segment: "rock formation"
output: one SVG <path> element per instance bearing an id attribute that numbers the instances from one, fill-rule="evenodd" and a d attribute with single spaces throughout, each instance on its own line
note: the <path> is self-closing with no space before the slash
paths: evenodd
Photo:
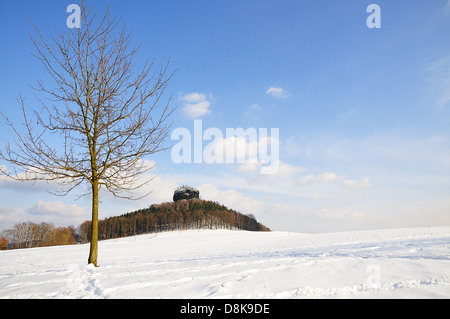
<path id="1" fill-rule="evenodd" d="M 199 191 L 194 188 L 185 186 L 182 186 L 175 190 L 173 197 L 173 200 L 174 202 L 185 199 L 187 200 L 194 199 L 199 199 Z"/>

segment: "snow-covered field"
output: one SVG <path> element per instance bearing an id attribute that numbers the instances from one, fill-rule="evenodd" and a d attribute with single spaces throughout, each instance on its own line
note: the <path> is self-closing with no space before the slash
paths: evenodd
<path id="1" fill-rule="evenodd" d="M 89 245 L 65 246 L 6 251 L 0 251 L 0 298 L 450 298 L 450 227 L 439 227 L 322 234 L 303 234 L 283 232 L 257 232 L 210 230 L 171 232 L 99 242 L 99 269 L 87 264 Z"/>

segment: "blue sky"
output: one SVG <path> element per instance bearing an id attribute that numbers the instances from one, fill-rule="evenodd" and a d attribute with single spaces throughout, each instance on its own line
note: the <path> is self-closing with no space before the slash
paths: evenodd
<path id="1" fill-rule="evenodd" d="M 224 1 L 97 1 L 96 8 L 100 13 L 109 2 L 113 16 L 121 16 L 127 27 L 133 26 L 133 43 L 142 44 L 135 64 L 139 68 L 147 58 L 155 59 L 157 64 L 163 64 L 170 58 L 172 68 L 177 70 L 168 89 L 173 95 L 173 106 L 179 106 L 173 117 L 173 129 L 186 128 L 193 133 L 194 120 L 201 120 L 204 128 L 217 128 L 225 134 L 226 128 L 279 128 L 279 170 L 277 174 L 262 175 L 250 165 L 174 163 L 170 149 L 147 160 L 156 162 L 154 192 L 144 200 L 130 202 L 115 199 L 104 193 L 99 218 L 116 215 L 171 199 L 175 187 L 184 183 L 198 187 L 203 198 L 217 201 L 244 213 L 252 213 L 271 229 L 304 232 L 346 231 L 381 228 L 450 225 L 450 14 L 450 0 L 421 1 L 268 1 L 264 0 Z M 66 30 L 67 1 L 0 1 L 0 28 L 1 112 L 20 122 L 16 99 L 20 91 L 30 108 L 35 103 L 34 94 L 28 85 L 47 78 L 42 66 L 31 54 L 34 50 L 28 34 L 33 32 L 30 17 L 43 34 L 50 35 L 55 29 Z M 74 202 L 75 194 L 62 198 L 47 194 L 55 185 L 15 183 L 1 178 L 0 183 L 0 230 L 22 221 L 46 221 L 61 225 L 77 225 L 90 217 L 89 197 Z M 366 7 L 373 2 L 381 7 L 381 29 L 368 29 Z M 13 137 L 3 122 L 0 126 L 0 147 Z M 167 140 L 169 147 L 178 141 Z"/>

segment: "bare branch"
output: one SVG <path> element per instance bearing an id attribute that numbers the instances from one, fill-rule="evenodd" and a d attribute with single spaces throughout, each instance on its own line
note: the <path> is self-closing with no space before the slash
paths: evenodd
<path id="1" fill-rule="evenodd" d="M 53 88 L 48 88 L 41 80 L 33 88 L 44 97 L 36 97 L 41 109 L 33 109 L 28 115 L 23 97 L 18 99 L 23 118 L 22 130 L 1 114 L 16 135 L 15 148 L 8 144 L 4 150 L 0 150 L 0 157 L 11 164 L 12 172 L 0 167 L 0 172 L 16 180 L 25 181 L 54 181 L 69 188 L 60 193 L 64 195 L 85 181 L 103 186 L 117 197 L 124 191 L 128 199 L 131 192 L 144 185 L 138 182 L 148 169 L 140 165 L 144 157 L 165 149 L 162 144 L 169 132 L 167 121 L 172 112 L 168 103 L 161 106 L 160 101 L 173 74 L 168 72 L 169 62 L 158 73 L 153 75 L 154 61 L 147 61 L 140 72 L 135 73 L 133 61 L 139 48 L 130 48 L 131 31 L 127 33 L 125 26 L 119 27 L 120 19 L 111 18 L 109 9 L 100 19 L 81 1 L 83 25 L 81 29 L 59 32 L 47 41 L 35 25 L 31 39 L 36 51 L 34 55 L 42 64 L 53 81 Z"/>
<path id="2" fill-rule="evenodd" d="M 65 188 L 54 194 L 63 196 L 85 183 L 92 189 L 92 237 L 89 261 L 96 264 L 97 246 L 93 244 L 97 231 L 99 191 L 102 187 L 117 197 L 133 199 L 135 191 L 150 183 L 154 178 L 142 179 L 144 174 L 154 167 L 145 165 L 144 158 L 165 149 L 163 142 L 167 138 L 170 125 L 167 121 L 174 110 L 169 107 L 171 98 L 165 103 L 161 103 L 169 81 L 175 72 L 169 72 L 169 62 L 154 73 L 154 61 L 145 63 L 140 72 L 135 72 L 135 60 L 139 47 L 131 47 L 130 40 L 132 31 L 127 31 L 124 25 L 120 27 L 120 19 L 111 17 L 109 9 L 100 18 L 80 0 L 82 28 L 61 32 L 56 29 L 56 34 L 47 40 L 34 25 L 35 34 L 30 36 L 35 48 L 34 55 L 43 66 L 53 83 L 47 84 L 40 80 L 34 87 L 39 108 L 27 110 L 24 99 L 19 95 L 18 102 L 24 121 L 19 127 L 0 112 L 3 118 L 16 136 L 13 146 L 9 142 L 4 149 L 0 149 L 0 158 L 9 163 L 9 167 L 0 165 L 0 173 L 18 181 L 42 181 L 55 182 Z"/>

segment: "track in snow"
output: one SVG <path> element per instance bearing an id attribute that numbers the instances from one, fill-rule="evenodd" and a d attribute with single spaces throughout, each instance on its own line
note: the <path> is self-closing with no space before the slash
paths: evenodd
<path id="1" fill-rule="evenodd" d="M 310 235 L 284 232 L 256 232 L 213 230 L 174 232 L 138 236 L 99 242 L 99 269 L 85 264 L 88 255 L 89 245 L 38 248 L 0 252 L 0 298 L 379 298 L 450 298 L 450 227 L 438 227 L 354 232 Z"/>

